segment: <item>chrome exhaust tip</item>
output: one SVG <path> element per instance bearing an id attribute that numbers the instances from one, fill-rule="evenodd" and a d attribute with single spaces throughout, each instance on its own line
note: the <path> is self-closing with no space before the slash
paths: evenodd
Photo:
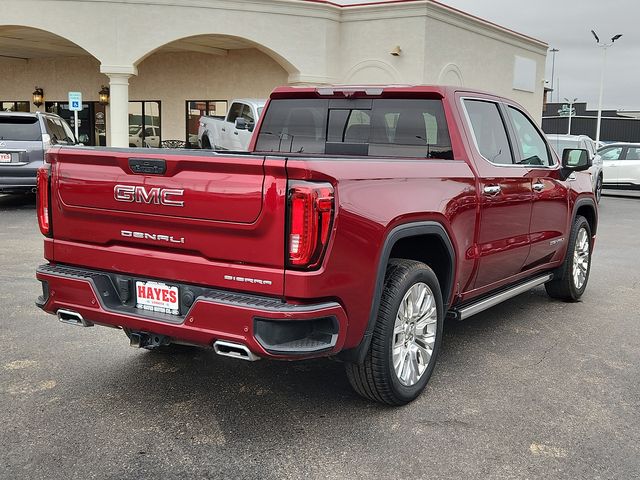
<path id="1" fill-rule="evenodd" d="M 69 310 L 63 309 L 59 309 L 56 313 L 58 318 L 60 322 L 72 325 L 86 327 L 92 327 L 94 324 L 84 319 L 80 313 Z"/>
<path id="2" fill-rule="evenodd" d="M 243 344 L 219 340 L 217 340 L 213 345 L 215 352 L 219 355 L 249 361 L 256 361 L 261 358 L 254 354 Z"/>

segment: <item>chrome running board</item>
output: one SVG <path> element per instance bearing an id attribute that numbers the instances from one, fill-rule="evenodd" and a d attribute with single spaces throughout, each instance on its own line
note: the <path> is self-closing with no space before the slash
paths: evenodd
<path id="1" fill-rule="evenodd" d="M 458 308 L 454 308 L 449 311 L 449 316 L 459 320 L 463 320 L 483 311 L 545 283 L 549 281 L 553 278 L 553 274 L 546 274 L 532 279 L 503 291 L 489 297 L 485 297 L 476 302 L 464 305 Z"/>

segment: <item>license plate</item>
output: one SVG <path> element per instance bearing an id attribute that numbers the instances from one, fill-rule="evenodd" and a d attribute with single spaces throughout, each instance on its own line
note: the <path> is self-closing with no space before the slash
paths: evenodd
<path id="1" fill-rule="evenodd" d="M 0 163 L 10 163 L 12 158 L 11 154 L 7 153 L 0 153 Z"/>
<path id="2" fill-rule="evenodd" d="M 174 315 L 179 315 L 179 302 L 178 287 L 155 282 L 146 282 L 136 281 L 136 307 L 143 310 Z"/>

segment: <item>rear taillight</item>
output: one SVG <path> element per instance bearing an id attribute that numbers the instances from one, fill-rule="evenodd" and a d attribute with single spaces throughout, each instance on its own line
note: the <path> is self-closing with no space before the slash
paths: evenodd
<path id="1" fill-rule="evenodd" d="M 43 235 L 50 236 L 51 232 L 50 213 L 50 201 L 49 166 L 43 166 L 38 169 L 37 174 L 37 215 L 39 227 Z"/>
<path id="2" fill-rule="evenodd" d="M 46 133 L 42 135 L 43 146 L 43 150 L 46 152 L 52 145 L 51 140 L 51 136 L 48 134 Z"/>
<path id="3" fill-rule="evenodd" d="M 289 230 L 288 245 L 289 265 L 300 268 L 310 269 L 319 265 L 328 243 L 334 211 L 334 191 L 332 185 L 325 183 L 320 184 L 305 182 L 294 182 L 289 185 Z"/>

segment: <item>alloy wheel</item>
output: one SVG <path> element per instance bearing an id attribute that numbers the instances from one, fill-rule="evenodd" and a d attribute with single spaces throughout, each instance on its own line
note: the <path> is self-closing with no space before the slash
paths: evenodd
<path id="1" fill-rule="evenodd" d="M 587 232 L 585 228 L 581 228 L 578 233 L 576 240 L 573 256 L 573 266 L 572 271 L 574 284 L 576 289 L 580 290 L 586 281 L 589 268 L 590 254 L 590 244 Z"/>
<path id="2" fill-rule="evenodd" d="M 430 287 L 424 283 L 416 283 L 405 294 L 400 304 L 395 320 L 392 344 L 392 359 L 395 372 L 398 379 L 401 384 L 408 387 L 415 385 L 420 379 L 428 367 L 435 346 L 437 331 L 437 313 L 436 300 Z"/>

